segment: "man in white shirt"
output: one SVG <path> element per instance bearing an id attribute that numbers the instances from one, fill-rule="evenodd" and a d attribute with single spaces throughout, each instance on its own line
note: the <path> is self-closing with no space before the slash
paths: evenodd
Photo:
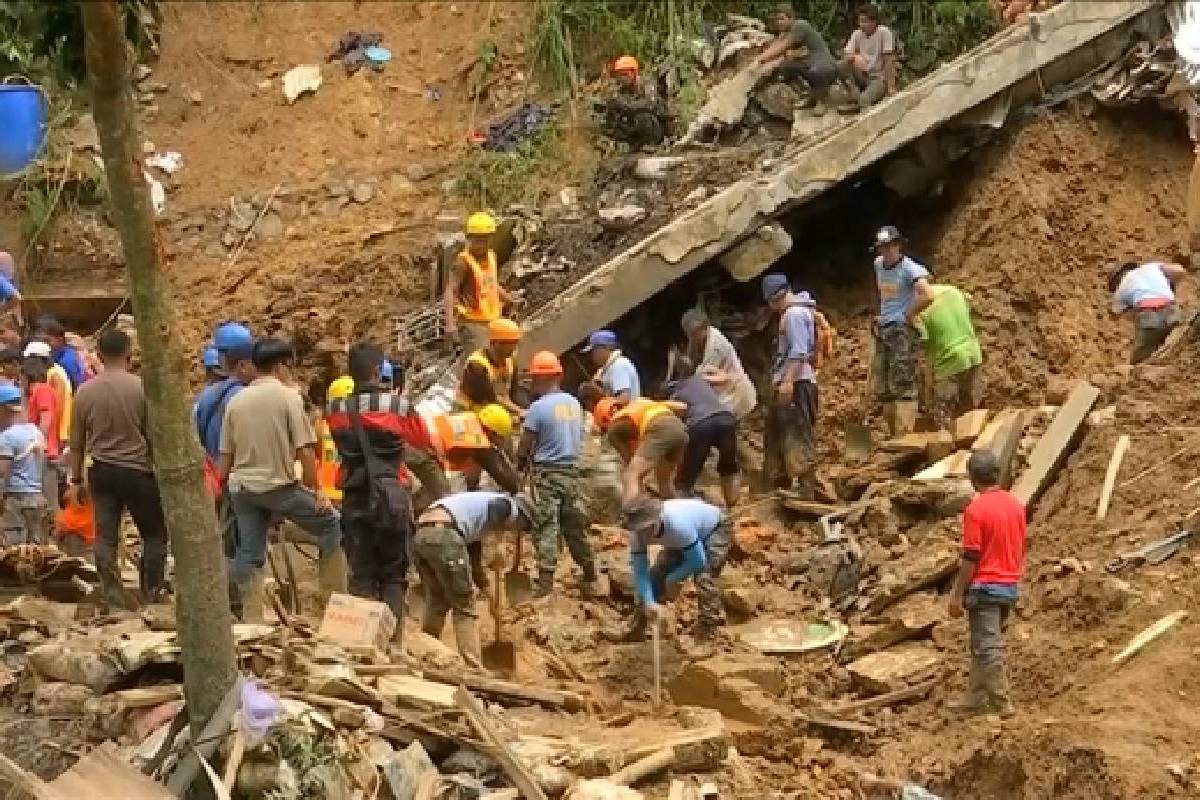
<path id="1" fill-rule="evenodd" d="M 844 49 L 844 59 L 839 65 L 839 77 L 849 90 L 853 99 L 858 103 L 860 110 L 865 110 L 896 91 L 896 39 L 894 34 L 887 26 L 880 24 L 880 12 L 877 6 L 869 4 L 860 7 L 858 14 L 858 27 L 851 35 Z"/>

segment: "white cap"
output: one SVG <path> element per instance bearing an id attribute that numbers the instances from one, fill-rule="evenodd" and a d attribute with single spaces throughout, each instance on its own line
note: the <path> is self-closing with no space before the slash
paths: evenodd
<path id="1" fill-rule="evenodd" d="M 39 341 L 33 341 L 28 343 L 23 353 L 24 357 L 40 357 L 49 359 L 52 358 L 52 349 L 48 343 Z"/>

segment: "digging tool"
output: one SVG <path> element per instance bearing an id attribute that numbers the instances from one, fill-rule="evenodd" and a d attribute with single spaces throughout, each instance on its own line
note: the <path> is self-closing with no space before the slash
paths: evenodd
<path id="1" fill-rule="evenodd" d="M 873 335 L 869 352 L 868 370 L 864 398 L 864 411 L 861 423 L 849 422 L 845 430 L 846 454 L 849 459 L 862 461 L 869 458 L 873 450 L 873 446 L 871 430 L 868 424 L 871 408 L 871 398 L 875 369 L 875 357 L 877 344 Z"/>
<path id="2" fill-rule="evenodd" d="M 512 673 L 516 669 L 516 651 L 514 641 L 502 639 L 502 625 L 501 616 L 502 610 L 501 579 L 502 563 L 497 552 L 494 569 L 495 573 L 493 583 L 492 613 L 494 620 L 494 640 L 482 648 L 481 654 L 484 665 L 488 668 Z"/>
<path id="3" fill-rule="evenodd" d="M 513 563 L 510 570 L 504 577 L 505 590 L 509 605 L 512 606 L 526 601 L 534 595 L 534 588 L 530 576 L 522 570 L 522 545 L 523 535 L 521 531 L 515 531 L 515 537 Z M 521 477 L 521 486 L 527 486 L 536 503 L 536 497 L 531 480 L 532 462 Z"/>
<path id="4" fill-rule="evenodd" d="M 652 634 L 653 684 L 653 704 L 657 709 L 662 704 L 661 693 L 661 617 L 656 617 L 652 622 L 651 630 Z"/>

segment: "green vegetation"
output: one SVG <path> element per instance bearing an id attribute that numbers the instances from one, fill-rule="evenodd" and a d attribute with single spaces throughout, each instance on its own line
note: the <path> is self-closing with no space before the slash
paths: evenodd
<path id="1" fill-rule="evenodd" d="M 503 209 L 515 203 L 532 204 L 538 200 L 542 185 L 541 178 L 558 170 L 562 160 L 562 130 L 556 118 L 550 121 L 536 134 L 521 141 L 516 151 L 509 153 L 488 151 L 481 148 L 470 150 L 459 166 L 460 174 L 454 186 L 454 193 L 465 199 L 471 208 L 484 209 Z"/>

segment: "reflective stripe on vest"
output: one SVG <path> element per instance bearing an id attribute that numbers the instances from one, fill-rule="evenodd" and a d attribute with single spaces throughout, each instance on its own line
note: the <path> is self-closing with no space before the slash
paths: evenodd
<path id="1" fill-rule="evenodd" d="M 644 436 L 652 420 L 664 414 L 673 414 L 673 406 L 665 402 L 660 402 L 641 399 L 634 401 L 617 413 L 613 419 L 614 423 L 622 419 L 629 419 L 633 422 L 637 432 L 637 439 L 634 445 L 634 449 Z"/>
<path id="2" fill-rule="evenodd" d="M 472 272 L 474 291 L 470 304 L 462 303 L 457 307 L 458 314 L 466 320 L 478 322 L 489 322 L 501 317 L 501 306 L 497 260 L 494 251 L 489 250 L 486 265 L 481 265 L 469 251 L 463 251 L 459 256 Z"/>
<path id="3" fill-rule="evenodd" d="M 326 494 L 331 500 L 340 501 L 343 497 L 343 493 L 340 487 L 342 477 L 341 472 L 341 460 L 327 422 L 323 418 L 318 424 L 318 437 L 320 448 L 318 470 L 319 483 Z"/>
<path id="4" fill-rule="evenodd" d="M 474 364 L 483 367 L 498 399 L 509 397 L 511 382 L 515 367 L 514 358 L 508 358 L 500 369 L 493 365 L 484 350 L 480 349 L 471 354 L 467 360 L 467 365 Z M 458 395 L 458 401 L 461 406 L 472 411 L 477 410 L 480 406 L 472 402 L 460 388 Z"/>

